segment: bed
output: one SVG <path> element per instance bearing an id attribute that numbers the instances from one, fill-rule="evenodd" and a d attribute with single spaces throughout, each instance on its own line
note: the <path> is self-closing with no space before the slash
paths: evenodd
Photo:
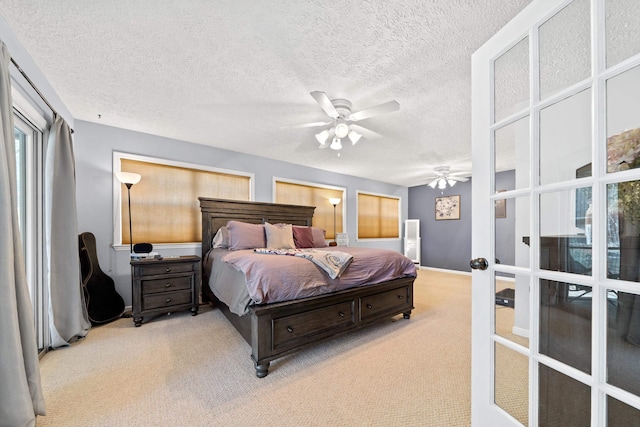
<path id="1" fill-rule="evenodd" d="M 251 347 L 251 357 L 254 363 L 257 377 L 261 378 L 267 375 L 271 361 L 337 335 L 351 331 L 378 320 L 402 314 L 405 319 L 409 319 L 413 308 L 413 286 L 415 274 L 396 278 L 373 284 L 365 283 L 342 290 L 290 300 L 250 305 L 242 315 L 216 296 L 210 286 L 210 270 L 207 266 L 209 255 L 215 251 L 212 241 L 218 230 L 230 221 L 252 224 L 291 224 L 295 226 L 311 227 L 315 207 L 206 198 L 199 199 L 202 215 L 202 254 L 203 264 L 202 302 L 215 304 Z"/>

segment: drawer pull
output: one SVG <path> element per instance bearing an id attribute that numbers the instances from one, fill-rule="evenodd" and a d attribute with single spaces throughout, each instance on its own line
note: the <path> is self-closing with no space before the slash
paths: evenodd
<path id="1" fill-rule="evenodd" d="M 346 315 L 342 312 L 340 312 L 337 314 L 341 317 L 344 317 Z"/>
<path id="2" fill-rule="evenodd" d="M 165 302 L 167 303 L 171 302 L 171 298 L 167 298 Z"/>
<path id="3" fill-rule="evenodd" d="M 293 328 L 289 326 L 286 327 L 288 328 L 286 328 L 289 333 L 293 333 Z"/>
<path id="4" fill-rule="evenodd" d="M 171 287 L 173 285 L 170 283 L 168 283 L 164 286 L 167 288 Z"/>
<path id="5" fill-rule="evenodd" d="M 366 307 L 371 310 L 373 308 L 371 304 L 367 304 Z"/>
<path id="6" fill-rule="evenodd" d="M 171 272 L 171 268 L 166 268 L 165 271 L 167 273 Z"/>
<path id="7" fill-rule="evenodd" d="M 404 296 L 402 295 L 398 295 L 399 300 L 400 299 L 404 299 Z"/>

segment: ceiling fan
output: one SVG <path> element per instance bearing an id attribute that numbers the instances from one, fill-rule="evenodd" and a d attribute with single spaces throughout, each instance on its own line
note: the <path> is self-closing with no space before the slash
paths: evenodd
<path id="1" fill-rule="evenodd" d="M 318 91 L 312 91 L 311 95 L 331 119 L 325 122 L 315 122 L 292 126 L 290 128 L 300 128 L 330 126 L 329 128 L 321 131 L 315 135 L 316 139 L 320 144 L 320 148 L 330 147 L 331 149 L 338 150 L 342 149 L 342 139 L 348 138 L 354 146 L 362 137 L 369 139 L 381 138 L 381 135 L 354 123 L 355 122 L 375 116 L 399 110 L 399 103 L 394 100 L 352 113 L 352 103 L 345 99 L 336 99 L 330 100 L 326 93 Z M 327 144 L 330 139 L 332 144 Z"/>
<path id="2" fill-rule="evenodd" d="M 432 188 L 436 188 L 437 185 L 439 189 L 446 189 L 447 184 L 452 187 L 454 186 L 456 182 L 467 182 L 469 178 L 458 176 L 457 175 L 465 174 L 463 172 L 459 172 L 453 173 L 450 172 L 450 167 L 446 166 L 441 166 L 434 169 L 436 176 L 428 185 Z"/>

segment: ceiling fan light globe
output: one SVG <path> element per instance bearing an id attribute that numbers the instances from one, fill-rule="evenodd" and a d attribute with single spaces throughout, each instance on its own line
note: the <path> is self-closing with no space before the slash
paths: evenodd
<path id="1" fill-rule="evenodd" d="M 436 186 L 438 182 L 436 181 L 438 180 L 436 180 L 432 181 L 432 182 L 428 184 L 431 188 L 435 189 Z"/>
<path id="2" fill-rule="evenodd" d="M 452 187 L 456 184 L 456 181 L 454 180 L 449 179 L 448 181 L 447 179 L 448 184 Z"/>
<path id="3" fill-rule="evenodd" d="M 324 130 L 319 133 L 315 135 L 315 136 L 317 140 L 321 145 L 325 145 L 329 136 L 329 132 L 328 130 Z"/>
<path id="4" fill-rule="evenodd" d="M 446 187 L 446 183 L 447 183 L 445 179 L 440 179 L 438 182 L 438 188 L 441 189 L 445 189 Z"/>
<path id="5" fill-rule="evenodd" d="M 362 135 L 352 130 L 348 133 L 348 136 L 352 143 L 352 145 L 355 145 L 359 140 L 362 136 Z"/>
<path id="6" fill-rule="evenodd" d="M 349 128 L 347 124 L 343 123 L 340 123 L 336 125 L 335 131 L 336 137 L 341 139 L 347 136 L 349 132 Z"/>
<path id="7" fill-rule="evenodd" d="M 330 146 L 330 148 L 334 150 L 338 150 L 342 149 L 341 139 L 335 136 Z"/>

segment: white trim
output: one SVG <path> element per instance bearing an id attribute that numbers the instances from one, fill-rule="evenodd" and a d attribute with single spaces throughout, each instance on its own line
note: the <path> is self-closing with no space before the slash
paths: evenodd
<path id="1" fill-rule="evenodd" d="M 528 339 L 529 337 L 529 330 L 527 329 L 522 328 L 514 326 L 512 328 L 512 333 L 515 335 L 517 335 Z"/>
<path id="2" fill-rule="evenodd" d="M 153 251 L 156 252 L 162 250 L 194 249 L 200 251 L 201 251 L 202 246 L 200 242 L 192 242 L 190 243 L 163 243 L 153 244 Z M 119 252 L 123 251 L 128 253 L 130 250 L 130 245 L 126 244 L 127 245 L 119 244 L 113 244 L 112 247 L 114 251 Z"/>
<path id="3" fill-rule="evenodd" d="M 277 182 L 281 182 L 301 185 L 326 189 L 340 191 L 343 193 L 341 204 L 342 214 L 342 234 L 348 234 L 346 219 L 347 191 L 347 187 L 342 187 L 317 183 L 308 181 L 296 180 L 273 176 L 272 179 L 272 202 L 276 204 L 276 186 Z"/>
<path id="4" fill-rule="evenodd" d="M 41 111 L 37 110 L 12 84 L 11 88 L 11 92 L 13 107 L 29 120 L 39 131 L 44 132 L 49 126 L 49 124 Z"/>
<path id="5" fill-rule="evenodd" d="M 121 207 L 121 185 L 116 176 L 120 169 L 121 159 L 126 159 L 156 164 L 186 168 L 217 173 L 247 177 L 249 178 L 249 200 L 253 201 L 255 192 L 255 174 L 246 172 L 220 168 L 203 165 L 172 160 L 161 158 L 117 151 L 113 151 L 112 168 L 112 190 L 113 200 L 112 204 L 113 220 L 113 246 L 115 250 L 122 250 L 118 248 L 122 245 L 122 222 L 120 205 Z M 195 244 L 195 242 L 186 244 Z"/>
<path id="6" fill-rule="evenodd" d="M 420 266 L 419 269 L 423 270 L 427 270 L 446 273 L 462 275 L 466 276 L 470 276 L 473 274 L 470 272 L 468 272 L 456 270 L 452 270 L 433 267 L 424 266 Z"/>
<path id="7" fill-rule="evenodd" d="M 386 241 L 398 241 L 402 239 L 402 197 L 398 196 L 379 193 L 371 192 L 360 190 L 356 190 L 356 242 L 362 241 L 363 242 L 370 242 L 379 240 Z M 398 199 L 398 237 L 390 238 L 360 238 L 358 234 L 359 225 L 358 222 L 359 215 L 359 211 L 358 196 L 361 194 L 368 195 L 387 198 L 394 199 Z"/>

